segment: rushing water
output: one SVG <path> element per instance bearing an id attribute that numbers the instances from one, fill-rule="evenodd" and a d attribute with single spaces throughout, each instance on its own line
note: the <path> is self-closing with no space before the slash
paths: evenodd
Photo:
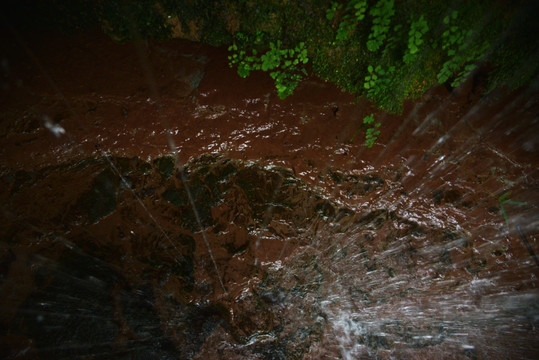
<path id="1" fill-rule="evenodd" d="M 285 102 L 277 99 L 268 80 L 258 73 L 244 81 L 227 68 L 225 52 L 182 41 L 137 46 L 113 44 L 102 35 L 92 34 L 43 39 L 36 35 L 3 44 L 2 152 L 1 175 L 2 220 L 0 229 L 1 355 L 10 359 L 56 358 L 229 359 L 533 359 L 539 357 L 538 336 L 539 313 L 537 283 L 537 197 L 537 93 L 528 88 L 510 96 L 494 93 L 484 98 L 469 84 L 452 93 L 436 87 L 416 103 L 407 103 L 402 117 L 375 113 L 385 123 L 380 142 L 368 150 L 353 136 L 371 107 L 316 79 L 309 79 Z"/>

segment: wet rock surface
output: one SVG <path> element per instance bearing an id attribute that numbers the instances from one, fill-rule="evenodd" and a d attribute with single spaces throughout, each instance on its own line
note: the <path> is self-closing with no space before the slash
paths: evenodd
<path id="1" fill-rule="evenodd" d="M 226 52 L 183 41 L 118 45 L 98 33 L 43 38 L 35 34 L 26 36 L 32 57 L 16 41 L 1 42 L 11 72 L 2 78 L 0 197 L 2 203 L 0 223 L 0 356 L 10 359 L 105 358 L 184 359 L 393 359 L 536 359 L 538 355 L 537 266 L 516 229 L 519 224 L 533 252 L 537 249 L 537 94 L 529 88 L 508 96 L 496 92 L 482 98 L 475 94 L 459 97 L 442 87 L 433 89 L 414 104 L 407 104 L 402 117 L 375 112 L 383 122 L 381 141 L 369 150 L 358 140 L 351 140 L 372 107 L 316 79 L 307 79 L 287 101 L 278 100 L 266 78 L 257 74 L 242 80 L 226 64 Z M 503 202 L 500 197 L 511 191 L 509 198 L 526 204 Z"/>
<path id="2" fill-rule="evenodd" d="M 14 211 L 3 229 L 3 286 L 6 291 L 23 275 L 31 285 L 24 291 L 15 287 L 2 317 L 5 339 L 25 339 L 23 348 L 11 343 L 4 355 L 17 359 L 21 353 L 41 358 L 66 358 L 80 356 L 127 358 L 259 358 L 264 359 L 321 358 L 340 352 L 344 357 L 404 355 L 410 351 L 427 348 L 465 358 L 474 354 L 473 335 L 462 331 L 482 332 L 493 326 L 510 326 L 523 339 L 532 340 L 538 320 L 532 281 L 521 279 L 519 292 L 500 298 L 500 288 L 488 274 L 496 264 L 474 248 L 468 234 L 455 228 L 421 224 L 401 217 L 398 210 L 374 209 L 359 212 L 335 204 L 294 176 L 290 170 L 211 155 L 199 158 L 181 167 L 173 156 L 155 159 L 151 164 L 136 158 L 91 159 L 17 176 L 24 180 L 14 188 L 6 206 Z M 68 182 L 80 184 L 72 194 L 57 197 Z M 18 214 L 17 205 L 33 202 L 34 214 L 27 205 Z M 39 197 L 41 189 L 50 189 L 52 198 Z M 366 174 L 363 179 L 374 179 L 379 186 L 383 180 Z M 538 350 L 525 341 L 530 354 Z M 496 321 L 490 320 L 489 311 L 496 312 Z M 507 302 L 507 308 L 498 308 L 499 301 Z M 352 176 L 354 187 L 358 178 Z"/>

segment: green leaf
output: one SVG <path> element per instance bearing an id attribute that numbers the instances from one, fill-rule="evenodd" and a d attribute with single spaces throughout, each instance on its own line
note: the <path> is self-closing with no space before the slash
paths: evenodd
<path id="1" fill-rule="evenodd" d="M 527 205 L 527 203 L 518 201 L 515 201 L 509 199 L 504 201 L 504 204 L 508 204 L 522 206 Z"/>
<path id="2" fill-rule="evenodd" d="M 502 202 L 511 195 L 511 191 L 507 191 L 509 192 L 506 192 L 500 196 L 498 197 L 498 201 Z"/>
<path id="3" fill-rule="evenodd" d="M 365 124 L 370 124 L 374 122 L 374 114 L 370 114 L 370 115 L 364 117 L 363 122 Z"/>
<path id="4" fill-rule="evenodd" d="M 440 73 L 439 75 L 438 73 L 437 79 L 438 77 L 438 82 L 441 84 L 445 83 L 448 80 L 449 76 L 448 76 L 444 73 Z"/>
<path id="5" fill-rule="evenodd" d="M 372 40 L 371 40 L 367 42 L 367 46 L 368 50 L 373 52 L 377 50 L 378 50 L 378 46 L 376 42 Z"/>
<path id="6" fill-rule="evenodd" d="M 237 71 L 239 76 L 243 78 L 246 78 L 249 74 L 249 70 L 245 68 L 241 67 L 240 68 L 239 66 Z"/>
<path id="7" fill-rule="evenodd" d="M 502 204 L 500 204 L 500 208 L 502 215 L 503 216 L 507 226 L 509 226 L 509 220 L 506 212 L 505 209 Z"/>

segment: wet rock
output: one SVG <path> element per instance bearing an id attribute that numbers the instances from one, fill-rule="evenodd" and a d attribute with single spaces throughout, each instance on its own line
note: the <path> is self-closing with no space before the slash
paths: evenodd
<path id="1" fill-rule="evenodd" d="M 74 250 L 67 249 L 57 262 L 47 262 L 38 269 L 48 280 L 29 297 L 19 309 L 10 331 L 23 333 L 35 341 L 35 346 L 29 353 L 42 359 L 52 359 L 81 357 L 104 358 L 122 358 L 170 359 L 175 358 L 175 350 L 171 341 L 164 337 L 159 326 L 159 320 L 152 305 L 152 292 L 127 290 L 112 291 L 116 288 L 125 286 L 124 280 L 104 262 L 93 256 Z"/>
<path id="2" fill-rule="evenodd" d="M 466 265 L 466 269 L 472 274 L 476 274 L 483 270 L 486 266 L 488 261 L 484 258 L 479 258 L 472 256 L 470 260 L 469 261 L 468 265 Z"/>
<path id="3" fill-rule="evenodd" d="M 232 325 L 232 334 L 239 343 L 248 343 L 260 334 L 265 334 L 272 333 L 274 329 L 279 326 L 279 320 L 275 318 L 275 315 L 270 308 L 271 302 L 264 301 L 257 293 L 249 291 L 239 298 L 236 302 L 237 303 L 234 307 L 235 311 L 235 318 Z M 262 289 L 261 292 L 267 292 L 267 289 Z M 267 339 L 260 339 L 264 343 Z"/>
<path id="4" fill-rule="evenodd" d="M 137 167 L 139 163 L 139 159 L 136 157 L 116 157 L 113 159 L 116 167 L 122 176 L 126 176 L 138 170 Z"/>
<path id="5" fill-rule="evenodd" d="M 181 190 L 172 188 L 174 189 L 167 189 L 162 195 L 163 198 L 172 204 L 178 207 L 181 207 L 189 205 L 189 202 L 187 194 L 185 190 Z"/>
<path id="6" fill-rule="evenodd" d="M 373 173 L 369 173 L 358 176 L 356 175 L 349 175 L 334 171 L 328 171 L 331 178 L 337 185 L 341 189 L 345 192 L 348 197 L 357 196 L 364 196 L 381 188 L 386 182 L 378 175 Z"/>
<path id="7" fill-rule="evenodd" d="M 85 211 L 90 223 L 95 223 L 104 217 L 112 213 L 116 208 L 116 202 L 117 190 L 119 183 L 119 178 L 113 172 L 111 169 L 106 169 L 95 178 L 92 184 L 91 189 L 81 196 L 77 203 L 77 207 L 84 211 Z"/>
<path id="8" fill-rule="evenodd" d="M 169 304 L 174 308 L 171 309 L 174 326 L 168 326 L 175 334 L 176 341 L 178 345 L 176 356 L 182 359 L 191 359 L 198 353 L 206 340 L 218 326 L 226 324 L 228 317 L 226 309 L 221 304 L 199 305 L 192 305 L 184 306 Z"/>
<path id="9" fill-rule="evenodd" d="M 320 200 L 316 206 L 315 209 L 319 214 L 325 217 L 333 218 L 335 215 L 335 209 L 333 205 L 330 201 L 324 200 Z"/>
<path id="10" fill-rule="evenodd" d="M 8 274 L 9 269 L 12 263 L 15 261 L 16 257 L 12 250 L 3 248 L 1 251 L 0 260 L 0 280 L 4 279 Z"/>
<path id="11" fill-rule="evenodd" d="M 286 300 L 287 296 L 283 289 L 275 288 L 268 291 L 264 291 L 259 294 L 260 298 L 264 301 L 269 304 L 275 305 L 276 304 L 281 304 Z"/>
<path id="12" fill-rule="evenodd" d="M 441 205 L 443 201 L 445 203 L 450 203 L 454 204 L 460 201 L 461 197 L 461 195 L 459 191 L 454 189 L 447 190 L 443 189 L 435 189 L 437 190 L 433 191 L 432 196 L 433 200 L 436 205 Z"/>
<path id="13" fill-rule="evenodd" d="M 274 341 L 269 343 L 255 347 L 253 352 L 261 356 L 265 360 L 284 360 L 289 358 L 287 354 L 286 349 L 283 344 L 279 341 Z"/>
<path id="14" fill-rule="evenodd" d="M 170 156 L 165 156 L 157 159 L 153 161 L 153 164 L 163 179 L 167 179 L 172 176 L 172 175 L 174 171 L 176 160 L 174 157 Z"/>
<path id="15" fill-rule="evenodd" d="M 68 209 L 65 222 L 59 210 L 43 217 L 41 229 L 25 230 L 19 223 L 5 226 L 4 238 L 9 238 L 0 265 L 2 285 L 12 278 L 11 269 L 22 261 L 12 261 L 11 246 L 28 247 L 41 259 L 59 259 L 47 262 L 27 261 L 34 268 L 32 294 L 18 310 L 16 321 L 6 323 L 13 335 L 36 342 L 33 351 L 43 358 L 85 356 L 111 356 L 121 358 L 238 358 L 296 359 L 331 357 L 345 349 L 351 357 L 382 357 L 395 350 L 398 356 L 412 351 L 451 350 L 467 312 L 453 322 L 442 319 L 437 304 L 428 301 L 448 298 L 447 307 L 461 306 L 455 299 L 480 303 L 489 296 L 486 285 L 467 294 L 466 277 L 481 277 L 507 254 L 500 245 L 482 251 L 461 229 L 451 226 L 442 227 L 417 218 L 381 207 L 358 213 L 325 197 L 292 175 L 291 170 L 211 156 L 201 157 L 176 170 L 173 158 L 156 159 L 150 163 L 134 158 L 91 159 L 38 171 L 32 176 L 20 173 L 19 190 L 13 195 L 26 199 L 45 190 L 60 195 L 48 186 L 60 182 L 81 183 L 80 190 L 53 197 L 56 209 Z M 358 194 L 375 191 L 386 184 L 375 176 L 367 177 L 336 179 Z M 45 234 L 52 229 L 74 243 L 81 251 L 68 250 L 60 257 Z M 81 324 L 74 313 L 62 309 L 79 309 L 89 320 Z M 42 322 L 24 312 L 28 309 L 48 315 Z M 34 210 L 44 208 L 45 199 L 35 196 Z M 458 198 L 441 192 L 440 205 Z M 523 311 L 533 324 L 534 308 Z M 122 186 L 118 171 L 130 186 Z M 130 349 L 141 347 L 140 356 Z M 62 230 L 52 226 L 63 221 Z M 103 333 L 95 333 L 100 325 Z"/>
<path id="16" fill-rule="evenodd" d="M 380 228 L 388 220 L 389 214 L 388 210 L 383 209 L 372 211 L 356 220 L 356 223 L 366 228 L 375 230 Z"/>
<path id="17" fill-rule="evenodd" d="M 355 212 L 349 209 L 345 208 L 340 208 L 335 218 L 335 221 L 340 221 L 347 218 L 351 217 L 355 215 Z"/>
<path id="18" fill-rule="evenodd" d="M 17 193 L 21 187 L 30 183 L 37 177 L 36 173 L 32 171 L 27 171 L 19 170 L 12 176 L 7 176 L 6 181 L 11 184 L 11 194 Z"/>

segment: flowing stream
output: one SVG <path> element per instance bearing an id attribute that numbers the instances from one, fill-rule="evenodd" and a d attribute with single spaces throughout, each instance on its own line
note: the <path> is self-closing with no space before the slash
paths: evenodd
<path id="1" fill-rule="evenodd" d="M 254 74 L 242 80 L 227 66 L 226 51 L 180 40 L 158 43 L 117 45 L 97 31 L 73 35 L 20 34 L 15 41 L 1 41 L 2 88 L 0 130 L 0 215 L 0 355 L 7 359 L 536 359 L 539 355 L 538 228 L 538 91 L 532 87 L 508 95 L 498 90 L 483 97 L 480 86 L 469 81 L 458 89 L 434 88 L 417 101 L 407 103 L 402 115 L 388 115 L 316 78 L 307 78 L 290 98 L 279 101 L 266 74 Z M 363 145 L 362 117 L 372 112 L 384 123 L 379 141 L 370 150 Z"/>

